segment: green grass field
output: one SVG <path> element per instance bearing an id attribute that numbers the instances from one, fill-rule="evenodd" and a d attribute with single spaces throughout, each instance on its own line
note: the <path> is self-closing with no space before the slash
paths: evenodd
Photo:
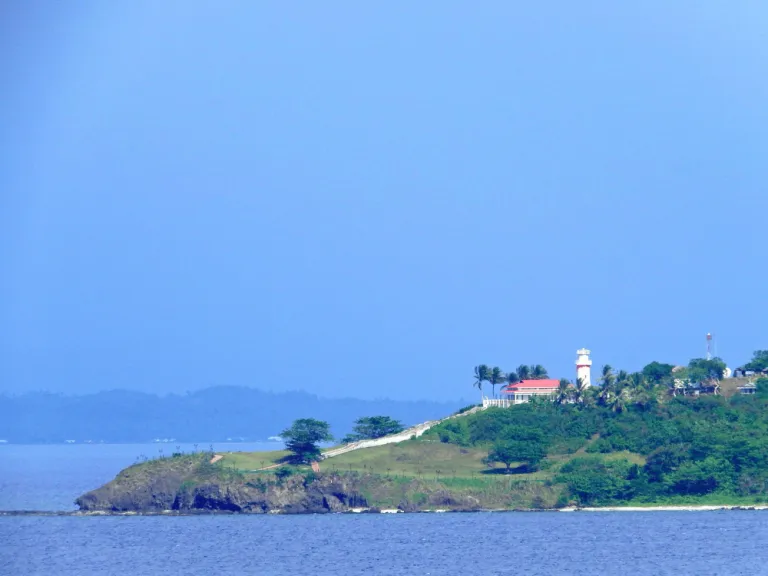
<path id="1" fill-rule="evenodd" d="M 288 455 L 288 451 L 283 450 L 279 451 L 257 452 L 233 452 L 223 453 L 222 464 L 227 467 L 233 466 L 236 469 L 243 471 L 253 471 L 280 463 L 280 460 Z"/>
<path id="2" fill-rule="evenodd" d="M 553 477 L 563 465 L 575 457 L 585 456 L 584 452 L 554 455 L 542 462 L 541 470 L 533 473 L 505 475 L 503 465 L 489 466 L 482 462 L 487 455 L 487 449 L 467 448 L 430 440 L 413 440 L 384 446 L 357 450 L 321 461 L 320 465 L 322 471 L 355 472 L 395 477 L 416 478 L 467 479 L 492 481 L 496 479 L 509 478 L 538 481 Z M 251 472 L 279 464 L 289 453 L 285 450 L 265 452 L 236 452 L 224 453 L 220 464 L 225 467 L 232 467 L 242 472 Z M 620 452 L 607 455 L 590 454 L 607 459 L 625 458 L 639 465 L 644 464 L 644 457 L 628 452 Z"/>
<path id="3" fill-rule="evenodd" d="M 321 467 L 326 470 L 353 471 L 381 474 L 402 475 L 414 477 L 440 475 L 445 476 L 470 477 L 488 468 L 480 461 L 487 455 L 487 451 L 436 442 L 418 440 L 353 451 L 321 462 Z"/>

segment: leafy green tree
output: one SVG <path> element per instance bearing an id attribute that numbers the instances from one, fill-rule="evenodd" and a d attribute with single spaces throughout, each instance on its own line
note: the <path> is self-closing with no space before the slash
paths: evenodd
<path id="1" fill-rule="evenodd" d="M 483 383 L 488 381 L 490 374 L 490 370 L 488 366 L 484 364 L 480 364 L 474 368 L 474 376 L 475 380 L 473 384 L 476 387 L 482 392 Z"/>
<path id="2" fill-rule="evenodd" d="M 504 374 L 502 370 L 497 366 L 493 367 L 488 375 L 487 381 L 491 384 L 493 392 L 494 398 L 496 395 L 495 390 L 495 386 L 504 382 Z"/>
<path id="3" fill-rule="evenodd" d="M 674 367 L 673 365 L 653 361 L 647 365 L 641 370 L 646 379 L 657 384 L 667 381 L 671 378 Z"/>
<path id="4" fill-rule="evenodd" d="M 519 380 L 526 380 L 531 378 L 531 370 L 529 366 L 525 365 L 520 365 L 516 370 Z"/>
<path id="5" fill-rule="evenodd" d="M 517 383 L 521 380 L 520 379 L 518 375 L 515 371 L 510 371 L 512 372 L 509 372 L 505 375 L 506 381 L 509 385 L 512 385 Z"/>
<path id="6" fill-rule="evenodd" d="M 354 433 L 347 436 L 342 440 L 346 443 L 366 439 L 374 439 L 401 432 L 404 428 L 400 422 L 388 416 L 372 416 L 370 417 L 362 417 L 357 419 L 353 428 Z"/>
<path id="7" fill-rule="evenodd" d="M 538 364 L 531 367 L 530 372 L 531 370 L 531 378 L 539 380 L 540 379 L 548 379 L 548 373 L 546 369 L 542 365 Z"/>
<path id="8" fill-rule="evenodd" d="M 578 500 L 582 504 L 600 504 L 631 497 L 630 491 L 631 487 L 629 480 L 630 472 L 633 468 L 632 463 L 626 460 L 618 460 L 607 461 L 595 456 L 575 458 L 563 466 L 560 473 L 554 480 L 567 484 L 570 491 Z"/>
<path id="9" fill-rule="evenodd" d="M 291 427 L 281 432 L 280 436 L 286 440 L 286 449 L 293 453 L 293 461 L 301 463 L 308 463 L 320 457 L 320 450 L 317 444 L 321 442 L 333 441 L 333 437 L 330 432 L 329 424 L 327 422 L 309 418 L 295 420 Z"/>
<path id="10" fill-rule="evenodd" d="M 649 455 L 644 466 L 645 471 L 652 482 L 661 482 L 666 475 L 676 470 L 684 462 L 690 458 L 690 451 L 687 446 L 680 444 L 672 444 L 674 445 L 663 446 L 657 449 Z"/>
<path id="11" fill-rule="evenodd" d="M 663 397 L 666 391 L 665 387 L 658 386 L 654 387 L 646 387 L 635 390 L 632 394 L 630 402 L 642 410 L 647 410 L 652 406 L 659 402 L 659 396 Z"/>
<path id="12" fill-rule="evenodd" d="M 758 350 L 753 353 L 753 359 L 743 367 L 747 370 L 758 371 L 762 371 L 768 369 L 768 350 Z"/>
<path id="13" fill-rule="evenodd" d="M 521 463 L 525 465 L 527 471 L 532 471 L 536 469 L 541 461 L 546 455 L 546 447 L 543 442 L 530 439 L 510 439 L 496 442 L 489 452 L 487 460 L 490 462 L 497 462 L 505 464 L 508 473 L 513 463 Z"/>
<path id="14" fill-rule="evenodd" d="M 720 358 L 705 359 L 701 358 L 691 359 L 688 366 L 689 376 L 694 382 L 701 382 L 712 379 L 715 380 L 722 380 L 726 367 L 726 363 Z"/>
<path id="15" fill-rule="evenodd" d="M 721 488 L 726 488 L 731 484 L 734 474 L 733 465 L 725 459 L 714 457 L 709 457 L 699 461 L 687 461 L 681 464 L 678 469 L 667 478 L 667 482 L 672 492 L 677 494 L 698 495 L 706 494 Z"/>

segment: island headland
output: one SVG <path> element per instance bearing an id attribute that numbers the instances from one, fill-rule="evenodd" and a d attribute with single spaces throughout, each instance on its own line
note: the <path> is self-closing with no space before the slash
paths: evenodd
<path id="1" fill-rule="evenodd" d="M 76 499 L 81 513 L 322 513 L 376 511 L 424 512 L 429 511 L 621 509 L 647 509 L 653 507 L 726 507 L 761 508 L 768 502 L 768 379 L 764 376 L 749 380 L 728 378 L 716 367 L 707 373 L 706 388 L 681 385 L 671 366 L 654 363 L 637 374 L 616 373 L 604 368 L 600 386 L 584 387 L 582 382 L 560 381 L 551 394 L 530 395 L 523 401 L 496 402 L 486 396 L 482 405 L 469 406 L 448 417 L 405 429 L 397 421 L 383 416 L 359 418 L 355 432 L 336 446 L 319 448 L 331 438 L 327 423 L 311 419 L 298 420 L 282 433 L 288 450 L 269 452 L 186 453 L 140 462 L 123 470 L 114 480 Z M 505 384 L 519 394 L 525 378 Z M 479 386 L 488 375 L 480 369 Z"/>

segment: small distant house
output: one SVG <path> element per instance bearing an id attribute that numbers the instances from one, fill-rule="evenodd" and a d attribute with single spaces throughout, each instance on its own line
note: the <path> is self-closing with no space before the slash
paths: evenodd
<path id="1" fill-rule="evenodd" d="M 756 393 L 757 385 L 753 382 L 748 382 L 747 384 L 738 387 L 739 393 L 745 395 L 751 395 Z"/>
<path id="2" fill-rule="evenodd" d="M 736 378 L 747 377 L 754 376 L 762 374 L 768 374 L 768 368 L 761 370 L 752 370 L 742 367 L 735 369 L 733 375 Z"/>
<path id="3" fill-rule="evenodd" d="M 524 380 L 517 383 L 507 385 L 502 389 L 502 393 L 515 404 L 525 403 L 534 397 L 551 397 L 556 393 L 559 387 L 559 380 L 550 379 L 544 380 Z"/>
<path id="4" fill-rule="evenodd" d="M 504 386 L 501 390 L 502 398 L 496 399 L 483 397 L 483 407 L 509 407 L 515 404 L 520 404 L 529 402 L 534 397 L 540 397 L 553 398 L 557 392 L 559 387 L 559 380 L 549 379 L 544 379 L 540 380 L 525 380 Z"/>
<path id="5" fill-rule="evenodd" d="M 674 386 L 673 395 L 680 394 L 698 396 L 702 394 L 714 394 L 716 395 L 720 393 L 720 386 L 718 380 L 709 380 L 701 382 L 691 382 L 681 379 L 674 379 Z"/>

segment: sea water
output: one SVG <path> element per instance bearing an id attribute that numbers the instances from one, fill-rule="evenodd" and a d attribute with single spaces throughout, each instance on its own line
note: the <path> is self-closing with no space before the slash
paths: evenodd
<path id="1" fill-rule="evenodd" d="M 318 575 L 480 575 L 513 574 L 552 576 L 566 575 L 633 576 L 684 575 L 768 575 L 768 513 L 733 511 L 729 512 L 628 512 L 413 514 L 282 516 L 104 517 L 0 517 L 0 575 L 42 575 L 164 575 Z"/>
<path id="2" fill-rule="evenodd" d="M 484 574 L 638 576 L 675 575 L 768 575 L 768 511 L 722 511 L 718 512 L 591 512 L 340 515 L 293 516 L 255 515 L 164 517 L 76 517 L 0 516 L 0 576 L 51 575 L 166 575 L 365 575 L 465 575 Z M 98 446 L 12 447 L 0 448 L 1 508 L 30 508 L 32 503 L 53 510 L 56 503 L 69 510 L 74 496 L 111 478 L 115 472 L 155 446 Z M 19 493 L 7 494 L 9 485 Z"/>
<path id="3" fill-rule="evenodd" d="M 114 478 L 120 470 L 145 458 L 158 458 L 162 456 L 170 456 L 177 451 L 188 453 L 196 451 L 264 451 L 281 449 L 284 444 L 276 442 L 262 443 L 204 443 L 192 444 L 170 443 L 135 444 L 82 444 L 26 445 L 8 444 L 0 445 L 0 510 L 20 510 L 65 511 L 78 509 L 73 501 L 84 493 L 100 486 Z"/>

